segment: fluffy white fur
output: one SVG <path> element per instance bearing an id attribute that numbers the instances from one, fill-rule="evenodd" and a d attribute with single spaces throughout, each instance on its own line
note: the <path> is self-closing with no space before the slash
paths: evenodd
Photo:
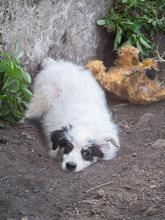
<path id="1" fill-rule="evenodd" d="M 89 142 L 93 142 L 97 144 L 104 155 L 104 157 L 100 159 L 108 160 L 114 158 L 119 147 L 119 143 L 116 125 L 112 122 L 111 115 L 107 107 L 104 92 L 95 80 L 91 73 L 80 66 L 62 60 L 56 61 L 50 58 L 47 58 L 43 61 L 42 66 L 43 70 L 36 76 L 33 89 L 33 96 L 26 112 L 25 113 L 25 118 L 32 119 L 40 119 L 44 132 L 46 136 L 48 145 L 51 151 L 50 154 L 56 156 L 60 148 L 58 145 L 56 150 L 52 150 L 52 145 L 51 136 L 52 132 L 70 126 L 69 130 L 65 135 L 68 140 L 73 144 L 73 148 L 71 152 L 63 155 L 62 169 L 67 169 L 66 164 L 71 162 L 76 164 L 74 170 L 76 173 L 101 158 L 96 156 L 90 161 L 83 159 L 81 151 L 85 148 Z"/>

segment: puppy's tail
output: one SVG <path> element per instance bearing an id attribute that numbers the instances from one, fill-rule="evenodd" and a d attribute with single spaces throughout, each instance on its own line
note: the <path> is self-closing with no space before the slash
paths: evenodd
<path id="1" fill-rule="evenodd" d="M 86 65 L 86 69 L 90 70 L 94 76 L 95 77 L 99 74 L 105 73 L 106 68 L 105 67 L 102 61 L 98 60 L 94 60 L 96 61 L 92 61 Z"/>

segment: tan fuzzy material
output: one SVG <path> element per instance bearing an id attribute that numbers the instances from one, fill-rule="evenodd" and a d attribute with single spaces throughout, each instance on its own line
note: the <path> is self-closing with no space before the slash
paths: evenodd
<path id="1" fill-rule="evenodd" d="M 146 60 L 140 63 L 139 60 L 139 50 L 132 46 L 125 46 L 121 51 L 118 56 L 118 58 L 114 66 L 109 68 L 107 72 L 103 62 L 98 60 L 92 61 L 86 65 L 86 68 L 90 70 L 93 74 L 96 79 L 103 88 L 113 97 L 115 97 L 121 100 L 127 100 L 135 104 L 139 104 L 146 105 L 151 103 L 165 98 L 165 87 L 158 82 L 157 77 L 154 79 L 150 79 L 146 74 L 146 70 L 152 68 L 158 70 L 157 64 L 154 60 L 150 59 L 146 59 Z"/>

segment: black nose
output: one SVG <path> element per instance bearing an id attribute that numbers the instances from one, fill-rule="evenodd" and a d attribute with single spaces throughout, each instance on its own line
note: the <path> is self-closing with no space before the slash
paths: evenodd
<path id="1" fill-rule="evenodd" d="M 77 165 L 73 162 L 68 162 L 66 164 L 66 168 L 69 170 L 73 170 L 71 171 L 75 170 L 76 166 Z"/>

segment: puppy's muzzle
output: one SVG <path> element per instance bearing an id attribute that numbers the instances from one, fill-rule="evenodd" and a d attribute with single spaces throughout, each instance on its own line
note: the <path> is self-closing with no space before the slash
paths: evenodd
<path id="1" fill-rule="evenodd" d="M 66 165 L 66 169 L 72 171 L 74 171 L 75 170 L 77 165 L 73 162 L 67 162 Z"/>

